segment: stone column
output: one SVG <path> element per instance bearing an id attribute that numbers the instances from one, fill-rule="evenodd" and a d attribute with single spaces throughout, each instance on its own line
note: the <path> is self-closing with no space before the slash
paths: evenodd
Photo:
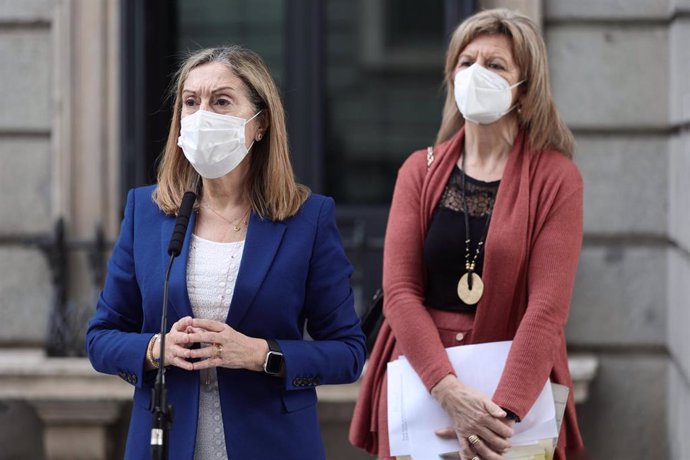
<path id="1" fill-rule="evenodd" d="M 46 456 L 46 460 L 108 460 L 108 429 L 119 417 L 123 403 L 122 401 L 71 401 L 49 400 L 30 401 L 44 425 L 44 431 L 43 436 Z"/>
<path id="2" fill-rule="evenodd" d="M 120 154 L 119 137 L 119 2 L 115 0 L 60 0 L 56 2 L 53 35 L 55 61 L 54 66 L 53 93 L 56 104 L 53 113 L 53 161 L 52 165 L 53 185 L 52 190 L 54 219 L 65 218 L 67 240 L 88 241 L 93 239 L 98 226 L 102 226 L 107 240 L 116 238 L 120 218 L 119 167 Z M 88 281 L 91 275 L 87 259 L 82 251 L 70 258 L 70 300 L 83 304 L 92 303 L 92 287 Z"/>
<path id="3" fill-rule="evenodd" d="M 670 458 L 690 459 L 690 437 L 687 432 L 690 425 L 690 335 L 687 330 L 690 325 L 690 205 L 688 201 L 690 192 L 690 0 L 672 2 L 674 11 L 669 29 L 670 123 L 672 127 L 670 139 L 670 153 L 668 169 L 668 214 L 669 236 L 672 244 L 669 250 L 668 271 L 668 335 L 670 355 L 668 395 L 668 412 L 667 421 L 669 429 Z"/>
<path id="4" fill-rule="evenodd" d="M 0 400 L 19 400 L 29 402 L 43 423 L 43 438 L 46 460 L 107 460 L 111 458 L 108 451 L 109 430 L 118 419 L 123 408 L 132 398 L 133 387 L 117 377 L 97 373 L 85 358 L 46 358 L 43 353 L 32 350 L 14 350 L 0 351 Z"/>
<path id="5" fill-rule="evenodd" d="M 690 408 L 688 317 L 690 292 L 687 287 L 690 274 L 688 200 L 690 193 L 690 138 L 687 134 L 690 117 L 688 33 L 690 5 L 682 1 L 631 1 L 603 0 L 592 1 L 547 0 L 544 9 L 544 24 L 555 100 L 577 140 L 576 161 L 582 171 L 585 184 L 585 238 L 567 335 L 571 349 L 585 349 L 598 355 L 601 371 L 591 389 L 590 401 L 579 410 L 582 432 L 588 447 L 597 458 L 690 458 L 687 437 Z"/>

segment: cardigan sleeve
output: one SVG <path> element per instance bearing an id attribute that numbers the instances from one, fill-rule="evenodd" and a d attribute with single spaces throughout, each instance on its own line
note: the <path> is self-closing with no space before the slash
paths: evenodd
<path id="1" fill-rule="evenodd" d="M 436 326 L 424 304 L 423 233 L 421 226 L 421 194 L 426 166 L 424 152 L 417 152 L 410 157 L 400 169 L 395 187 L 385 236 L 383 269 L 384 315 L 390 325 L 398 345 L 429 391 L 445 376 L 454 372 L 438 333 Z"/>
<path id="2" fill-rule="evenodd" d="M 514 339 L 503 374 L 493 398 L 497 404 L 523 418 L 536 400 L 552 370 L 555 357 L 555 350 L 559 350 L 564 339 L 564 330 L 567 320 L 583 236 L 582 178 L 573 164 L 571 172 L 557 190 L 544 219 L 533 239 L 527 269 L 527 307 Z"/>

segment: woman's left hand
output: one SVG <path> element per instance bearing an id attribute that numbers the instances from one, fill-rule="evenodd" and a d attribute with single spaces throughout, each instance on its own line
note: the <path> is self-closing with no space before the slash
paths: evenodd
<path id="1" fill-rule="evenodd" d="M 268 345 L 266 340 L 249 337 L 237 331 L 225 323 L 212 320 L 195 318 L 192 322 L 193 331 L 187 335 L 188 343 L 205 343 L 209 346 L 192 349 L 188 349 L 185 358 L 200 360 L 193 362 L 193 370 L 197 370 L 214 367 L 224 367 L 236 369 L 246 369 L 256 371 L 262 371 L 265 357 L 268 351 Z"/>
<path id="2" fill-rule="evenodd" d="M 452 452 L 441 454 L 439 455 L 442 460 L 471 460 L 474 458 L 480 458 L 472 449 L 468 442 L 464 442 L 464 439 L 458 437 L 457 433 L 454 429 L 449 427 L 444 429 L 436 430 L 436 434 L 440 437 L 448 439 L 458 438 L 461 448 L 459 452 Z M 513 429 L 515 424 L 514 420 L 505 418 L 507 419 L 501 419 L 507 426 Z M 503 454 L 500 454 L 503 458 Z"/>

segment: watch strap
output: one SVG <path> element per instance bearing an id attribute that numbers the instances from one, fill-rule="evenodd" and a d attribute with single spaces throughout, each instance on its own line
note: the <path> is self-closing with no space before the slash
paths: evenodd
<path id="1" fill-rule="evenodd" d="M 269 351 L 280 353 L 282 354 L 282 351 L 277 341 L 272 339 L 266 339 L 269 349 Z"/>
<path id="2" fill-rule="evenodd" d="M 279 345 L 275 340 L 270 339 L 266 339 L 269 349 L 264 362 L 264 372 L 271 375 L 280 375 L 282 371 L 284 366 L 283 355 Z"/>

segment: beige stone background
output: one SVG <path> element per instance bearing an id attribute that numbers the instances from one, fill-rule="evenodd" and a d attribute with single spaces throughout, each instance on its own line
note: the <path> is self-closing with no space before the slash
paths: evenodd
<path id="1" fill-rule="evenodd" d="M 567 335 L 571 355 L 593 357 L 599 365 L 578 408 L 582 431 L 593 459 L 661 459 L 690 460 L 690 155 L 690 0 L 485 0 L 480 6 L 501 5 L 520 9 L 542 23 L 549 54 L 553 90 L 558 107 L 578 139 L 576 160 L 585 179 L 585 238 Z M 0 315 L 0 460 L 67 458 L 121 458 L 121 441 L 126 424 L 128 389 L 115 377 L 95 376 L 81 359 L 49 360 L 41 356 L 53 293 L 48 260 L 38 247 L 59 216 L 65 219 L 67 237 L 77 241 L 92 238 L 95 225 L 102 225 L 109 240 L 115 238 L 119 220 L 118 69 L 119 17 L 118 0 L 0 0 Z M 321 413 L 329 458 L 367 458 L 349 449 L 345 437 L 355 387 L 323 391 Z M 87 300 L 92 294 L 82 280 L 90 275 L 83 257 L 70 263 L 70 288 L 76 297 Z M 69 450 L 78 440 L 88 440 L 79 455 Z"/>

